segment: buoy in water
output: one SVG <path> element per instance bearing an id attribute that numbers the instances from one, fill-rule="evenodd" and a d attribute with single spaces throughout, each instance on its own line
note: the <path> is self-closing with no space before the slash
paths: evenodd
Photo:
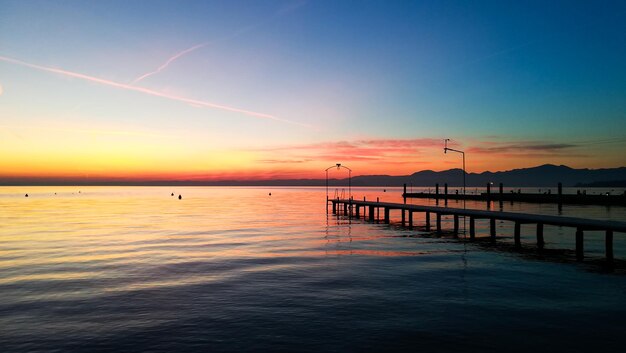
<path id="1" fill-rule="evenodd" d="M 270 196 L 273 194 L 270 192 L 269 195 Z"/>
<path id="2" fill-rule="evenodd" d="M 174 196 L 174 193 L 171 193 L 171 196 Z"/>
<path id="3" fill-rule="evenodd" d="M 181 200 L 182 198 L 181 194 L 180 196 L 179 194 L 178 199 Z"/>
<path id="4" fill-rule="evenodd" d="M 29 197 L 29 195 L 27 194 L 25 194 L 25 197 Z"/>

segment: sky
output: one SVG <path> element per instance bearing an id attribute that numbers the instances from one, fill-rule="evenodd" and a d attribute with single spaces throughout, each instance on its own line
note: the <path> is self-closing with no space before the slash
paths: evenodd
<path id="1" fill-rule="evenodd" d="M 461 167 L 461 154 L 443 153 L 444 139 L 450 139 L 450 147 L 465 151 L 468 172 L 496 171 L 535 166 L 547 163 L 582 168 L 612 168 L 626 165 L 626 1 L 372 1 L 288 0 L 272 1 L 0 1 L 0 178 L 182 180 L 324 178 L 324 169 L 339 162 L 352 169 L 354 175 L 382 174 L 403 175 L 426 169 L 441 170 Z M 332 171 L 339 178 L 346 171 Z"/>

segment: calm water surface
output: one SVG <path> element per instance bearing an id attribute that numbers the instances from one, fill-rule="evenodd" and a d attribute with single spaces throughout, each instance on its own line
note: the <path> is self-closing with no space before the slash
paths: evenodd
<path id="1" fill-rule="evenodd" d="M 525 252 L 510 251 L 512 224 L 499 223 L 498 246 L 479 241 L 471 244 L 451 236 L 436 237 L 420 228 L 412 230 L 326 215 L 323 188 L 0 187 L 0 352 L 96 351 L 308 351 L 422 351 L 427 352 L 626 351 L 626 276 L 619 271 L 609 274 L 598 265 L 603 255 L 603 234 L 586 233 L 585 264 L 573 262 L 574 230 L 546 226 L 547 254 L 535 252 L 533 226 L 521 228 Z M 503 210 L 626 221 L 625 207 L 565 206 L 559 211 L 555 205 L 503 204 Z M 354 188 L 355 197 L 400 202 L 400 189 Z M 616 233 L 615 255 L 620 259 L 626 258 L 625 235 Z M 479 235 L 487 238 L 486 224 L 477 223 Z M 486 209 L 485 203 L 467 203 L 466 207 Z M 412 203 L 435 204 L 428 200 L 416 200 Z M 451 227 L 450 219 L 444 219 L 444 226 Z M 463 207 L 452 200 L 448 206 Z M 169 194 L 183 195 L 182 201 Z M 396 222 L 401 216 L 391 213 Z"/>

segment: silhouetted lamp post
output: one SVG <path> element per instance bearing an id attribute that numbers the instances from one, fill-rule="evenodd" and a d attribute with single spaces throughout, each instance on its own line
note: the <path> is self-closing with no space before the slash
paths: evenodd
<path id="1" fill-rule="evenodd" d="M 325 169 L 326 175 L 326 190 L 327 202 L 328 200 L 328 175 L 328 171 L 333 168 L 337 168 L 339 170 L 340 168 L 344 168 L 348 170 L 349 174 L 349 199 L 351 199 L 351 169 L 347 167 L 342 165 L 341 163 L 338 163 L 334 165 Z"/>
<path id="2" fill-rule="evenodd" d="M 466 180 L 465 161 L 465 155 L 464 151 L 462 151 L 450 148 L 447 147 L 447 142 L 451 139 L 445 139 L 444 142 L 445 143 L 444 150 L 444 155 L 448 151 L 456 152 L 462 154 L 463 168 L 463 195 L 467 194 L 466 193 Z"/>

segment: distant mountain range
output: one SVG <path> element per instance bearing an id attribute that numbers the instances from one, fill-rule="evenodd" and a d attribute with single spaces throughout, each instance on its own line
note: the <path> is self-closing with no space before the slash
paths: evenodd
<path id="1" fill-rule="evenodd" d="M 618 187 L 626 185 L 626 167 L 603 169 L 574 169 L 563 165 L 559 166 L 547 164 L 535 167 L 496 172 L 470 173 L 466 175 L 466 186 L 484 186 L 491 181 L 495 185 L 502 183 L 507 187 L 536 187 L 555 186 L 561 181 L 564 187 L 570 186 L 589 187 L 597 186 L 606 187 Z M 325 186 L 326 179 L 247 180 L 203 181 L 137 181 L 101 180 L 97 181 L 81 179 L 46 179 L 0 178 L 0 185 L 103 185 L 192 186 Z M 462 185 L 462 169 L 451 169 L 438 172 L 427 170 L 403 176 L 377 175 L 356 176 L 351 179 L 351 185 L 356 186 L 400 186 L 404 184 L 416 186 L 433 186 L 438 182 L 441 186 L 445 183 L 452 187 Z M 348 185 L 348 179 L 329 179 L 329 186 Z"/>
<path id="2" fill-rule="evenodd" d="M 495 185 L 501 183 L 509 187 L 524 187 L 555 186 L 560 182 L 565 186 L 600 186 L 607 187 L 623 185 L 626 180 L 626 167 L 603 169 L 575 169 L 562 165 L 558 166 L 548 164 L 535 167 L 496 172 L 470 173 L 466 175 L 466 186 L 484 186 L 491 181 Z M 445 171 L 437 172 L 429 170 L 417 172 L 407 176 L 363 176 L 352 178 L 352 185 L 364 186 L 375 185 L 400 186 L 405 183 L 420 186 L 432 186 L 437 183 L 441 184 L 446 183 L 450 186 L 461 186 L 463 175 L 461 169 L 451 169 Z"/>

